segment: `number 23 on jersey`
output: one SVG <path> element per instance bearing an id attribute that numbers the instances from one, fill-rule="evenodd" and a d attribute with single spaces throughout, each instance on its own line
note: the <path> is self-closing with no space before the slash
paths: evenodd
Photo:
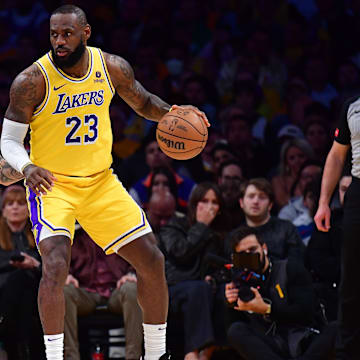
<path id="1" fill-rule="evenodd" d="M 79 145 L 83 144 L 85 145 L 90 144 L 96 142 L 98 135 L 98 117 L 94 114 L 88 114 L 82 119 L 76 116 L 66 118 L 66 127 L 70 128 L 70 129 L 65 139 L 65 145 Z M 82 127 L 87 127 L 89 131 L 82 136 L 78 135 L 79 131 Z"/>

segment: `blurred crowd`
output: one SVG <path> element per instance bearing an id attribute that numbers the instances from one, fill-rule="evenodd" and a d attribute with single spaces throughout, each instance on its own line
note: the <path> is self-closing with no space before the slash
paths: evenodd
<path id="1" fill-rule="evenodd" d="M 262 257 L 268 256 L 270 261 L 294 261 L 306 267 L 311 276 L 314 293 L 320 300 L 329 321 L 337 320 L 337 288 L 340 276 L 341 220 L 344 194 L 352 179 L 347 165 L 331 204 L 334 223 L 329 233 L 319 233 L 314 226 L 313 217 L 318 204 L 322 169 L 331 145 L 344 100 L 359 93 L 360 87 L 360 0 L 180 0 L 175 2 L 160 0 L 42 1 L 2 0 L 0 6 L 0 114 L 3 119 L 9 99 L 9 87 L 15 76 L 49 49 L 49 15 L 56 7 L 66 3 L 78 5 L 85 11 L 93 31 L 89 44 L 122 56 L 133 66 L 136 77 L 146 89 L 160 96 L 169 104 L 193 104 L 205 112 L 211 124 L 207 145 L 200 155 L 188 161 L 174 161 L 162 153 L 155 139 L 155 123 L 139 117 L 120 98 L 114 98 L 110 111 L 114 136 L 113 155 L 113 168 L 131 195 L 146 212 L 166 259 L 166 271 L 170 293 L 170 334 L 172 319 L 179 320 L 174 314 L 183 316 L 185 337 L 183 351 L 186 360 L 209 359 L 217 350 L 212 345 L 227 346 L 224 303 L 226 282 L 207 258 L 208 253 L 231 261 L 231 237 L 241 226 L 257 229 L 245 236 L 258 236 Z M 25 227 L 21 230 L 30 239 L 25 248 L 17 243 L 7 244 L 0 237 L 0 248 L 5 252 L 18 250 L 26 253 L 35 246 Z M 35 273 L 33 281 L 38 282 L 39 259 L 32 253 L 27 270 Z M 243 347 L 234 345 L 238 355 L 245 359 L 255 359 Z M 296 358 L 287 353 L 273 359 Z M 237 337 L 232 326 L 232 344 Z M 125 281 L 136 282 L 126 273 Z M 2 328 L 2 317 L 0 308 L 0 333 Z M 327 337 L 328 343 L 334 339 L 332 335 Z M 9 219 L 3 210 L 3 219 Z M 203 300 L 196 305 L 195 298 Z"/>

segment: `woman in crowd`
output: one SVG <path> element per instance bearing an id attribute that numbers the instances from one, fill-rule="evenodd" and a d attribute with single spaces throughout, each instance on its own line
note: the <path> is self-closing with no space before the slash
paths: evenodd
<path id="1" fill-rule="evenodd" d="M 0 219 L 0 335 L 4 340 L 9 360 L 43 359 L 43 354 L 35 344 L 34 339 L 39 341 L 38 346 L 42 345 L 39 321 L 35 322 L 36 329 L 39 329 L 38 338 L 33 337 L 37 334 L 34 330 L 34 319 L 38 319 L 37 304 L 37 292 L 41 274 L 41 267 L 40 258 L 31 229 L 24 187 L 18 185 L 12 185 L 5 190 L 2 200 L 2 215 Z"/>
<path id="2" fill-rule="evenodd" d="M 187 217 L 173 217 L 168 224 L 163 227 L 160 233 L 160 245 L 164 252 L 166 260 L 166 274 L 169 287 L 170 305 L 170 310 L 169 324 L 171 329 L 171 323 L 172 313 L 181 314 L 184 322 L 185 354 L 185 360 L 207 359 L 205 352 L 199 352 L 215 341 L 212 313 L 213 308 L 216 272 L 210 269 L 208 259 L 209 254 L 224 256 L 224 230 L 222 218 L 222 200 L 220 191 L 216 185 L 206 181 L 196 186 L 190 195 Z"/>
<path id="3" fill-rule="evenodd" d="M 280 209 L 285 205 L 286 205 L 291 197 L 291 189 L 298 177 L 301 166 L 307 160 L 313 158 L 313 152 L 311 147 L 307 141 L 303 139 L 295 138 L 285 142 L 281 149 L 280 156 L 279 173 L 272 178 L 272 184 L 275 197 L 275 203 L 278 209 Z M 293 196 L 301 196 L 300 190 Z"/>

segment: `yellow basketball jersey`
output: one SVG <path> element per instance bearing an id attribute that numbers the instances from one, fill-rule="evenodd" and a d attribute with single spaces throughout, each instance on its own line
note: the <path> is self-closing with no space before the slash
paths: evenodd
<path id="1" fill-rule="evenodd" d="M 35 62 L 44 76 L 46 87 L 46 94 L 44 100 L 34 111 L 30 124 L 30 144 L 31 148 L 30 158 L 34 164 L 59 174 L 74 176 L 89 176 L 100 172 L 110 167 L 111 163 L 112 135 L 109 113 L 109 107 L 114 91 L 102 52 L 99 48 L 87 47 L 89 55 L 89 65 L 87 73 L 81 78 L 74 78 L 68 75 L 55 65 L 50 52 Z"/>

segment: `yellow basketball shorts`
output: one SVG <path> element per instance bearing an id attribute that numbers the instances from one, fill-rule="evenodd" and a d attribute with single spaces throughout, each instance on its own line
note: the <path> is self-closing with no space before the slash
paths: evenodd
<path id="1" fill-rule="evenodd" d="M 108 169 L 101 173 L 86 177 L 74 177 L 55 174 L 57 180 L 51 191 L 44 195 L 38 196 L 27 186 L 27 200 L 34 236 L 38 245 L 41 240 L 50 236 L 59 235 L 64 235 L 73 240 L 75 224 L 75 219 L 95 242 L 108 254 L 115 252 L 121 247 L 144 234 L 151 232 L 151 228 L 147 220 L 144 212 L 128 193 L 111 169 Z"/>

